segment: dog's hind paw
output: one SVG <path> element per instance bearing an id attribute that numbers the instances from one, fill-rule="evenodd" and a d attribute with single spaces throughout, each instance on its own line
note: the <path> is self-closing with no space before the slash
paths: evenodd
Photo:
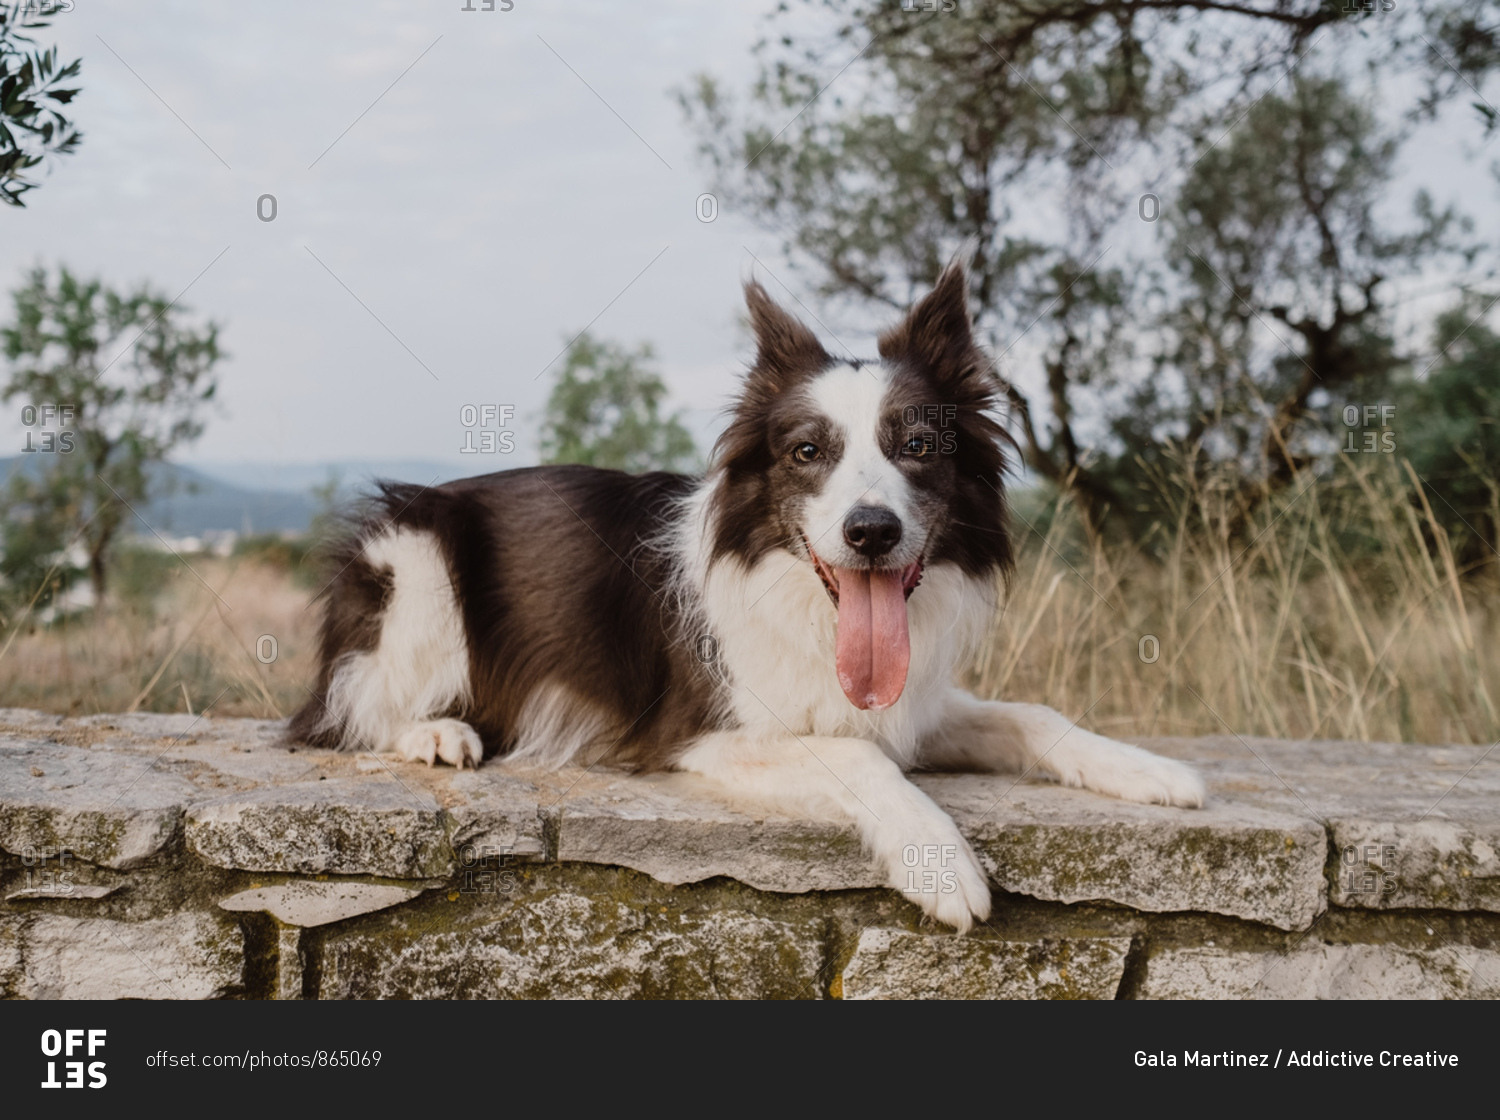
<path id="1" fill-rule="evenodd" d="M 411 725 L 396 738 L 395 751 L 403 760 L 424 762 L 431 767 L 440 761 L 461 769 L 466 766 L 477 769 L 483 759 L 483 747 L 478 734 L 467 724 L 455 719 L 439 719 Z"/>

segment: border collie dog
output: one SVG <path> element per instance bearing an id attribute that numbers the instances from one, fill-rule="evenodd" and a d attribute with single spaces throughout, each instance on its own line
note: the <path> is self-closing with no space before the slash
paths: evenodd
<path id="1" fill-rule="evenodd" d="M 557 466 L 505 471 L 428 488 L 387 483 L 334 563 L 343 566 L 325 592 L 320 669 L 312 698 L 293 718 L 289 738 L 319 746 L 392 752 L 407 760 L 476 766 L 496 755 L 523 765 L 602 764 L 698 773 L 741 804 L 854 824 L 893 887 L 938 920 L 962 931 L 990 914 L 988 879 L 952 820 L 903 774 L 914 769 L 1033 773 L 1131 801 L 1200 806 L 1204 785 L 1189 767 L 1089 732 L 1044 706 L 977 700 L 954 683 L 986 637 L 1013 557 L 1001 487 L 1008 437 L 995 415 L 1001 381 L 971 334 L 965 266 L 955 261 L 905 319 L 878 339 L 879 361 L 836 359 L 754 281 L 745 290 L 758 351 L 705 478 Z"/>

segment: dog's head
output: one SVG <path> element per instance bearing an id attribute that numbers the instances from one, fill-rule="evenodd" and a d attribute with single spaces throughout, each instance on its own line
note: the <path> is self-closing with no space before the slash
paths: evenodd
<path id="1" fill-rule="evenodd" d="M 993 415 L 1001 385 L 991 362 L 974 341 L 968 308 L 966 268 L 955 260 L 905 319 L 880 337 L 878 362 L 831 357 L 808 328 L 776 304 L 757 282 L 745 287 L 758 352 L 728 426 L 716 445 L 712 551 L 715 558 L 734 557 L 750 565 L 772 550 L 789 550 L 819 575 L 837 612 L 837 670 L 844 693 L 860 709 L 880 710 L 896 702 L 904 686 L 910 657 L 906 600 L 916 593 L 925 567 L 947 563 L 976 578 L 1008 571 L 1012 561 L 1002 486 L 1009 436 Z"/>

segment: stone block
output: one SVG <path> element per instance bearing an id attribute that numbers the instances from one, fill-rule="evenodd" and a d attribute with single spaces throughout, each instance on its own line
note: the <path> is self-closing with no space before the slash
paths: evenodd
<path id="1" fill-rule="evenodd" d="M 57 861 L 63 854 L 117 870 L 136 867 L 161 851 L 173 840 L 182 814 L 182 806 L 197 795 L 193 784 L 151 755 L 97 751 L 60 744 L 11 738 L 0 742 L 0 849 L 28 858 Z"/>
<path id="2" fill-rule="evenodd" d="M 880 886 L 885 881 L 863 850 L 852 826 L 734 810 L 711 796 L 703 783 L 685 774 L 638 778 L 592 773 L 585 775 L 548 810 L 558 815 L 558 860 L 622 866 L 648 874 L 659 881 L 676 885 L 725 876 L 762 890 L 790 893 Z"/>
<path id="3" fill-rule="evenodd" d="M 422 888 L 343 881 L 297 881 L 274 886 L 250 889 L 221 900 L 218 906 L 227 911 L 266 912 L 285 925 L 307 928 L 330 924 L 397 905 L 423 893 Z"/>
<path id="4" fill-rule="evenodd" d="M 262 788 L 196 805 L 187 814 L 185 834 L 189 849 L 209 863 L 224 868 L 309 874 L 371 875 L 398 878 L 444 877 L 454 869 L 454 858 L 437 803 L 430 793 L 399 782 L 373 778 L 341 779 Z"/>
<path id="5" fill-rule="evenodd" d="M 1119 987 L 1131 941 L 1129 937 L 1052 937 L 1029 941 L 917 933 L 887 929 L 862 930 L 856 950 L 840 975 L 844 999 L 1113 999 Z"/>
<path id="6" fill-rule="evenodd" d="M 1500 998 L 1500 951 L 1439 944 L 1427 949 L 1385 944 L 1329 944 L 1308 942 L 1284 952 L 1208 946 L 1186 946 L 1161 949 L 1150 953 L 1140 997 L 1151 999 L 1491 999 Z"/>
<path id="7" fill-rule="evenodd" d="M 1317 821 L 1213 798 L 1205 809 L 1191 810 L 1122 802 L 1086 791 L 1027 783 L 1000 776 L 936 775 L 919 777 L 918 784 L 951 813 L 996 885 L 1008 891 L 1059 902 L 1107 901 L 1149 912 L 1201 912 L 1227 915 L 1290 930 L 1307 929 L 1326 906 L 1327 833 Z"/>
<path id="8" fill-rule="evenodd" d="M 82 918 L 46 913 L 28 917 L 22 931 L 21 950 L 24 972 L 17 995 L 32 999 L 205 999 L 217 997 L 243 981 L 244 953 L 243 934 L 235 922 L 207 914 L 188 912 L 137 922 L 98 918 Z"/>
<path id="9" fill-rule="evenodd" d="M 498 909 L 485 908 L 450 921 L 432 910 L 395 912 L 383 924 L 329 932 L 321 945 L 321 996 L 331 998 L 811 998 L 819 996 L 818 971 L 822 960 L 821 923 L 777 921 L 739 910 L 701 913 L 666 912 L 639 903 L 557 889 L 521 897 Z"/>

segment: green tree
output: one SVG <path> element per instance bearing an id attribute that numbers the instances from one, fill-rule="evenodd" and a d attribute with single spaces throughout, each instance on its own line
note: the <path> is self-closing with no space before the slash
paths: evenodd
<path id="1" fill-rule="evenodd" d="M 803 12 L 782 4 L 763 43 L 759 77 L 742 100 L 725 93 L 708 75 L 681 98 L 728 209 L 735 207 L 784 234 L 787 261 L 810 271 L 825 296 L 854 296 L 902 307 L 931 282 L 958 244 L 973 240 L 975 319 L 1000 356 L 1040 351 L 1043 378 L 1007 386 L 1027 460 L 1038 474 L 1072 490 L 1091 521 L 1148 500 L 1136 477 L 1120 488 L 1117 472 L 1135 470 L 1134 454 L 1190 434 L 1181 422 L 1183 409 L 1223 403 L 1264 465 L 1318 392 L 1297 392 L 1292 369 L 1314 347 L 1356 349 L 1387 367 L 1384 308 L 1377 299 L 1366 312 L 1358 282 L 1379 285 L 1373 261 L 1390 263 L 1413 246 L 1356 220 L 1333 229 L 1338 261 L 1318 260 L 1320 278 L 1340 272 L 1341 310 L 1327 301 L 1293 298 L 1282 284 L 1261 285 L 1252 314 L 1232 288 L 1208 337 L 1183 341 L 1181 353 L 1158 354 L 1187 324 L 1162 322 L 1163 309 L 1208 290 L 1201 278 L 1167 259 L 1164 244 L 1133 258 L 1115 244 L 1122 222 L 1135 220 L 1144 191 L 1156 192 L 1162 230 L 1202 199 L 1188 196 L 1187 181 L 1223 184 L 1232 169 L 1252 170 L 1249 145 L 1275 130 L 1263 127 L 1279 112 L 1309 156 L 1355 154 L 1361 176 L 1355 183 L 1327 176 L 1334 198 L 1280 198 L 1294 208 L 1281 227 L 1262 222 L 1254 234 L 1264 244 L 1325 218 L 1355 216 L 1368 197 L 1370 173 L 1385 173 L 1380 152 L 1361 152 L 1348 128 L 1365 128 L 1362 139 L 1378 146 L 1383 139 L 1315 82 L 1289 99 L 1287 74 L 1320 67 L 1333 76 L 1360 49 L 1376 64 L 1382 95 L 1411 90 L 1411 116 L 1482 87 L 1500 61 L 1496 0 L 1406 0 L 1394 11 L 1367 12 L 1334 0 L 963 0 L 958 4 L 901 4 L 882 0 L 807 0 Z M 1199 375 L 1225 371 L 1201 361 L 1182 366 L 1189 345 L 1241 346 L 1218 329 L 1236 316 L 1278 324 L 1298 354 L 1281 353 L 1282 367 L 1256 366 L 1267 401 L 1250 403 L 1255 385 L 1236 375 L 1234 389 L 1200 394 Z M 1249 137 L 1229 163 L 1215 156 L 1230 131 Z M 1244 409 L 1271 408 L 1273 418 L 1252 432 Z M 1258 201 L 1236 188 L 1219 209 Z M 1214 243 L 1200 239 L 1182 246 L 1210 258 Z M 1281 158 L 1285 148 L 1267 148 L 1261 166 Z M 1228 212 L 1222 230 L 1254 215 Z M 1458 59 L 1461 82 L 1442 60 Z"/>
<path id="2" fill-rule="evenodd" d="M 1467 299 L 1438 318 L 1435 337 L 1439 355 L 1427 377 L 1410 382 L 1397 398 L 1395 430 L 1396 451 L 1407 458 L 1429 489 L 1432 511 L 1454 540 L 1461 559 L 1470 564 L 1493 563 L 1500 554 L 1500 334 L 1481 318 L 1485 306 L 1492 298 Z"/>
<path id="3" fill-rule="evenodd" d="M 62 3 L 27 0 L 11 3 L 0 0 L 0 201 L 16 206 L 25 206 L 21 195 L 38 185 L 24 178 L 23 172 L 41 163 L 45 156 L 72 153 L 82 136 L 58 107 L 68 105 L 79 91 L 61 86 L 78 75 L 82 61 L 77 59 L 58 69 L 57 47 L 39 51 L 33 38 L 21 32 L 47 28 L 45 17 L 66 9 Z"/>
<path id="4" fill-rule="evenodd" d="M 692 436 L 683 423 L 681 411 L 665 416 L 661 412 L 668 391 L 660 376 L 647 367 L 655 355 L 648 343 L 631 352 L 612 342 L 596 340 L 586 332 L 574 340 L 546 406 L 542 432 L 542 456 L 545 463 L 577 463 L 634 472 L 650 470 L 692 470 L 700 461 Z"/>
<path id="5" fill-rule="evenodd" d="M 0 530 L 4 539 L 3 569 L 11 587 L 29 593 L 60 551 L 79 545 L 87 557 L 85 568 L 98 604 L 104 601 L 111 554 L 136 507 L 151 497 L 153 466 L 203 432 L 203 411 L 218 387 L 211 370 L 222 357 L 217 324 L 189 325 L 186 311 L 143 285 L 123 294 L 105 288 L 100 280 L 81 281 L 63 267 L 54 283 L 40 267 L 13 293 L 14 321 L 0 330 L 0 344 L 10 367 L 0 400 L 21 402 L 29 428 L 44 429 L 48 420 L 66 430 L 67 439 L 31 439 L 0 506 Z"/>

